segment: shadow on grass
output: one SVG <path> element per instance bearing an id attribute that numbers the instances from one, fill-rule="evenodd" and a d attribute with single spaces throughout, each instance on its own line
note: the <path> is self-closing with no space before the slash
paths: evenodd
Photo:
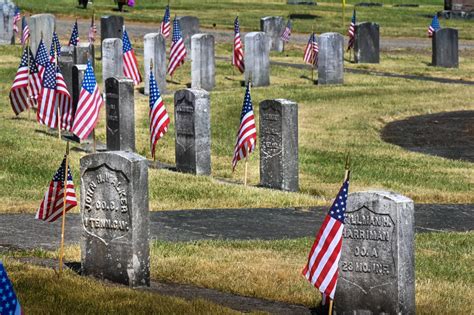
<path id="1" fill-rule="evenodd" d="M 289 17 L 291 19 L 300 19 L 305 20 L 320 19 L 321 17 L 321 16 L 310 14 L 290 14 Z"/>

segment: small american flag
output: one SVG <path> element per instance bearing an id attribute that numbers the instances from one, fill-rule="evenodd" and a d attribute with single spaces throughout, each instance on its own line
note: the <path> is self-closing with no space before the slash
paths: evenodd
<path id="1" fill-rule="evenodd" d="M 69 42 L 69 46 L 77 46 L 79 42 L 79 36 L 77 20 L 76 20 L 73 26 L 72 32 L 71 35 Z"/>
<path id="2" fill-rule="evenodd" d="M 433 35 L 433 33 L 441 28 L 439 22 L 437 15 L 435 14 L 432 19 L 432 21 L 428 29 L 428 36 L 431 38 Z"/>
<path id="3" fill-rule="evenodd" d="M 349 186 L 349 182 L 347 179 L 343 184 L 326 217 L 319 231 L 313 244 L 308 257 L 308 261 L 302 272 L 303 276 L 323 294 L 323 301 L 328 297 L 333 300 L 334 298 L 338 275 L 338 264 L 341 256 L 342 238 L 342 234 L 344 226 L 345 212 Z"/>
<path id="4" fill-rule="evenodd" d="M 21 20 L 21 16 L 20 9 L 17 7 L 15 7 L 15 9 L 13 19 L 13 30 L 16 34 L 19 31 L 17 23 Z"/>
<path id="5" fill-rule="evenodd" d="M 31 95 L 29 90 L 28 92 L 28 63 L 33 64 L 32 60 L 31 58 L 29 62 L 28 59 L 33 57 L 29 55 L 30 51 L 28 47 L 25 47 L 22 56 L 19 67 L 15 76 L 14 81 L 9 94 L 10 102 L 13 110 L 16 115 L 18 115 L 25 110 L 32 106 L 29 101 Z"/>
<path id="6" fill-rule="evenodd" d="M 50 62 L 54 63 L 55 61 L 56 63 L 56 58 L 59 62 L 59 58 L 61 49 L 61 45 L 58 37 L 56 32 L 53 32 L 52 43 L 51 41 L 50 52 Z"/>
<path id="7" fill-rule="evenodd" d="M 168 69 L 168 73 L 171 77 L 175 71 L 180 65 L 184 64 L 184 60 L 187 55 L 179 24 L 179 21 L 175 18 L 173 22 L 173 34 L 170 52 L 170 57 Z"/>
<path id="8" fill-rule="evenodd" d="M 22 315 L 23 313 L 20 303 L 15 293 L 12 283 L 8 277 L 7 273 L 1 260 L 0 263 L 0 281 L 1 285 L 0 296 L 0 314 Z"/>
<path id="9" fill-rule="evenodd" d="M 124 27 L 122 39 L 123 43 L 123 63 L 124 73 L 125 77 L 132 79 L 135 85 L 138 85 L 142 80 L 138 67 L 138 63 L 127 32 Z"/>
<path id="10" fill-rule="evenodd" d="M 103 100 L 97 84 L 93 69 L 90 61 L 88 61 L 87 67 L 82 84 L 82 88 L 79 97 L 79 99 L 74 117 L 74 122 L 71 131 L 82 140 L 86 138 L 93 130 L 97 124 L 99 113 Z"/>
<path id="11" fill-rule="evenodd" d="M 318 46 L 315 33 L 312 33 L 310 36 L 304 52 L 304 62 L 308 64 L 315 65 L 317 64 L 317 57 L 319 50 L 319 46 Z"/>
<path id="12" fill-rule="evenodd" d="M 25 45 L 27 41 L 30 37 L 30 32 L 29 27 L 27 23 L 26 17 L 23 17 L 22 20 L 22 33 L 20 41 L 22 45 Z"/>
<path id="13" fill-rule="evenodd" d="M 37 67 L 38 67 L 40 78 L 41 85 L 42 85 L 44 73 L 46 67 L 50 61 L 43 41 L 41 38 L 35 57 L 35 62 Z"/>
<path id="14" fill-rule="evenodd" d="M 256 143 L 257 136 L 254 115 L 250 93 L 250 82 L 247 86 L 240 119 L 240 125 L 237 134 L 236 142 L 234 150 L 234 154 L 232 162 L 233 169 L 234 171 L 238 161 L 244 158 L 254 150 Z"/>
<path id="15" fill-rule="evenodd" d="M 56 65 L 52 63 L 48 62 L 44 73 L 43 84 L 42 88 L 40 92 L 38 100 L 37 121 L 41 124 L 45 125 L 51 128 L 57 128 L 57 97 L 56 92 L 57 92 Z"/>
<path id="16" fill-rule="evenodd" d="M 36 215 L 36 219 L 37 219 L 49 222 L 53 222 L 62 216 L 64 200 L 64 186 L 66 186 L 66 212 L 68 211 L 77 205 L 77 201 L 75 191 L 72 175 L 68 164 L 66 185 L 64 185 L 65 180 L 66 156 L 62 161 L 61 165 L 54 175 L 46 192 Z"/>
<path id="17" fill-rule="evenodd" d="M 94 16 L 92 16 L 91 20 L 91 24 L 89 29 L 88 38 L 90 43 L 94 43 L 95 41 L 95 36 L 97 32 L 97 28 L 95 22 Z"/>
<path id="18" fill-rule="evenodd" d="M 160 30 L 162 35 L 166 38 L 168 38 L 170 34 L 171 23 L 170 22 L 170 12 L 168 4 L 165 9 L 165 13 L 163 19 L 163 20 L 161 23 Z"/>
<path id="19" fill-rule="evenodd" d="M 355 34 L 356 16 L 356 12 L 354 9 L 352 19 L 348 29 L 348 37 L 349 35 L 348 46 L 347 51 L 348 51 L 354 47 L 355 38 Z"/>
<path id="20" fill-rule="evenodd" d="M 149 113 L 150 129 L 150 141 L 152 157 L 155 158 L 155 150 L 157 141 L 167 132 L 170 121 L 168 114 L 165 107 L 157 84 L 154 76 L 153 71 L 150 71 L 150 97 L 149 101 L 150 109 Z"/>
<path id="21" fill-rule="evenodd" d="M 234 42 L 233 49 L 232 64 L 242 73 L 243 73 L 245 69 L 244 62 L 244 57 L 243 46 L 241 41 L 240 32 L 240 27 L 238 19 L 238 17 L 236 17 L 234 23 Z"/>
<path id="22" fill-rule="evenodd" d="M 285 42 L 288 42 L 290 38 L 291 34 L 292 27 L 291 20 L 288 20 L 287 24 L 281 36 L 281 40 Z"/>
<path id="23" fill-rule="evenodd" d="M 60 117 L 60 128 L 64 130 L 70 131 L 72 127 L 73 116 L 74 112 L 72 98 L 69 92 L 64 78 L 61 72 L 59 67 L 57 67 L 56 81 L 57 83 L 57 101 L 59 109 Z"/>
<path id="24" fill-rule="evenodd" d="M 30 58 L 29 62 L 30 66 L 30 79 L 29 77 L 30 83 L 30 96 L 32 100 L 32 101 L 36 103 L 36 99 L 37 100 L 42 87 L 42 81 L 37 64 L 35 63 L 32 51 L 29 49 Z"/>

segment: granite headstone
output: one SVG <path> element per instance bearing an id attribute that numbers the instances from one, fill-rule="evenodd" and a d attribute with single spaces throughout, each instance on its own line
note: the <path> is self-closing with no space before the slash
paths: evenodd
<path id="1" fill-rule="evenodd" d="M 166 40 L 161 34 L 157 33 L 149 33 L 144 36 L 144 71 L 145 77 L 144 94 L 149 96 L 150 61 L 153 60 L 153 72 L 159 89 L 162 94 L 166 92 L 166 78 L 167 70 L 166 47 Z"/>
<path id="2" fill-rule="evenodd" d="M 90 60 L 94 69 L 95 69 L 95 52 L 94 45 L 90 43 L 86 42 L 88 43 L 80 43 L 75 47 L 74 48 L 74 63 L 77 64 L 87 64 L 88 60 Z"/>
<path id="3" fill-rule="evenodd" d="M 210 91 L 215 87 L 215 61 L 214 36 L 209 34 L 196 34 L 192 36 L 191 55 L 192 62 L 191 67 L 191 88 L 199 88 Z"/>
<path id="4" fill-rule="evenodd" d="M 0 3 L 1 18 L 0 19 L 0 45 L 5 44 L 13 44 L 14 42 L 13 22 L 13 18 L 15 10 L 15 5 L 12 1 L 8 0 L 2 0 Z M 17 25 L 20 30 L 21 28 L 21 22 L 18 22 Z"/>
<path id="5" fill-rule="evenodd" d="M 432 65 L 435 66 L 451 68 L 457 68 L 459 65 L 458 38 L 458 30 L 450 28 L 443 28 L 434 32 L 432 39 Z"/>
<path id="6" fill-rule="evenodd" d="M 121 39 L 115 38 L 108 38 L 103 41 L 102 46 L 102 78 L 104 81 L 112 77 L 122 77 L 124 73 L 123 68 L 123 44 Z"/>
<path id="7" fill-rule="evenodd" d="M 110 15 L 106 16 L 102 16 L 101 19 L 101 41 L 102 43 L 105 39 L 112 38 L 117 38 L 122 39 L 124 22 L 124 18 L 121 16 Z"/>
<path id="8" fill-rule="evenodd" d="M 75 65 L 74 60 L 74 47 L 70 46 L 61 46 L 60 57 L 58 61 L 59 66 L 65 82 L 72 98 L 73 95 L 73 66 Z"/>
<path id="9" fill-rule="evenodd" d="M 55 29 L 56 23 L 54 15 L 50 14 L 37 14 L 30 17 L 29 23 L 30 35 L 30 45 L 32 52 L 36 55 L 37 48 L 42 37 L 46 49 L 50 48 L 52 40 L 53 32 Z"/>
<path id="10" fill-rule="evenodd" d="M 380 57 L 379 44 L 380 40 L 379 33 L 379 25 L 375 23 L 369 22 L 365 22 L 356 24 L 355 29 L 354 56 L 355 63 L 380 63 Z"/>
<path id="11" fill-rule="evenodd" d="M 181 32 L 186 50 L 188 53 L 188 57 L 191 50 L 191 38 L 194 34 L 198 34 L 200 31 L 199 19 L 197 17 L 191 16 L 183 16 L 179 17 L 176 18 L 179 22 Z"/>
<path id="12" fill-rule="evenodd" d="M 284 49 L 284 43 L 280 36 L 285 28 L 285 23 L 283 18 L 279 16 L 269 16 L 261 18 L 260 23 L 260 31 L 264 32 L 268 36 L 270 40 L 270 50 L 275 51 L 282 52 Z"/>
<path id="13" fill-rule="evenodd" d="M 318 38 L 319 42 L 318 67 L 318 84 L 342 84 L 344 80 L 344 66 L 343 62 L 344 50 L 344 39 L 342 35 L 338 33 L 323 33 Z"/>
<path id="14" fill-rule="evenodd" d="M 263 32 L 251 32 L 245 35 L 245 55 L 244 59 L 245 67 L 245 80 L 247 84 L 251 76 L 253 86 L 268 86 L 270 83 L 270 78 L 269 39 Z"/>

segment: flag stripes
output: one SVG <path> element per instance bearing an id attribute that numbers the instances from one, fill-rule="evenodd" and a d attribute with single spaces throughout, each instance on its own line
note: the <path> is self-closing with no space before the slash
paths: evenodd
<path id="1" fill-rule="evenodd" d="M 173 22 L 173 35 L 170 52 L 170 57 L 168 69 L 168 74 L 172 76 L 175 71 L 180 65 L 184 64 L 184 60 L 187 55 L 179 24 L 179 21 L 175 18 Z"/>
<path id="2" fill-rule="evenodd" d="M 138 85 L 142 80 L 140 72 L 138 68 L 138 64 L 134 50 L 129 39 L 127 32 L 124 27 L 123 31 L 123 35 L 122 39 L 123 43 L 123 65 L 124 73 L 125 77 L 132 79 L 135 85 Z"/>
<path id="3" fill-rule="evenodd" d="M 244 57 L 243 46 L 241 41 L 240 32 L 240 27 L 238 19 L 238 17 L 237 16 L 234 22 L 234 43 L 233 48 L 232 65 L 233 65 L 242 73 L 243 73 L 245 69 L 244 62 Z"/>
<path id="4" fill-rule="evenodd" d="M 152 157 L 155 157 L 156 142 L 167 132 L 170 121 L 168 114 L 165 107 L 157 84 L 154 76 L 153 71 L 150 71 L 150 98 L 149 102 L 150 108 L 149 114 L 150 126 L 150 141 Z"/>

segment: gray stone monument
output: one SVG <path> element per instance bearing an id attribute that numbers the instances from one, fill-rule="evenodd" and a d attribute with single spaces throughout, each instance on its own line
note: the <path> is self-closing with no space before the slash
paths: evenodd
<path id="1" fill-rule="evenodd" d="M 379 25 L 375 23 L 369 22 L 363 22 L 365 23 L 360 23 L 355 26 L 354 58 L 356 63 L 380 63 L 379 41 L 380 43 L 379 30 Z"/>
<path id="2" fill-rule="evenodd" d="M 210 100 L 209 93 L 201 89 L 184 89 L 176 92 L 174 99 L 175 110 L 174 112 L 175 116 L 176 144 L 175 148 L 176 156 L 176 167 L 178 171 L 188 173 L 199 175 L 211 175 L 211 163 Z"/>
<path id="3" fill-rule="evenodd" d="M 283 52 L 284 48 L 284 43 L 282 39 L 281 40 L 281 35 L 286 25 L 283 18 L 279 16 L 270 16 L 268 17 L 261 18 L 260 23 L 260 31 L 264 32 L 270 39 L 271 50 L 281 52 Z"/>
<path id="4" fill-rule="evenodd" d="M 73 74 L 72 74 L 74 63 L 74 47 L 68 46 L 63 46 L 62 48 L 61 46 L 60 57 L 58 63 L 59 66 L 62 74 L 66 83 L 68 90 L 71 96 L 73 96 L 73 78 L 72 80 Z"/>
<path id="5" fill-rule="evenodd" d="M 90 60 L 92 64 L 92 65 L 95 69 L 95 52 L 94 45 L 90 43 L 86 42 L 87 43 L 80 43 L 75 47 L 74 48 L 74 63 L 77 64 L 87 64 L 88 60 Z"/>
<path id="6" fill-rule="evenodd" d="M 87 155 L 80 159 L 81 171 L 81 220 L 83 229 L 81 241 L 81 257 L 82 271 L 84 275 L 89 275 L 134 287 L 150 285 L 149 238 L 148 170 L 146 158 L 131 152 L 115 151 Z"/>
<path id="7" fill-rule="evenodd" d="M 122 39 L 124 22 L 124 18 L 121 16 L 110 15 L 108 16 L 102 16 L 101 19 L 101 41 L 102 43 L 105 39 L 112 38 L 117 38 Z"/>
<path id="8" fill-rule="evenodd" d="M 102 78 L 105 82 L 108 78 L 115 77 L 122 77 L 124 73 L 123 68 L 123 47 L 122 40 L 117 38 L 110 38 L 104 40 L 102 44 Z"/>
<path id="9" fill-rule="evenodd" d="M 2 0 L 0 3 L 0 11 L 2 18 L 0 18 L 0 45 L 7 44 L 13 44 L 14 42 L 13 22 L 13 18 L 15 10 L 15 4 L 9 0 Z M 16 24 L 21 31 L 21 21 Z"/>
<path id="10" fill-rule="evenodd" d="M 269 38 L 262 32 L 250 32 L 245 35 L 245 54 L 244 58 L 245 68 L 245 79 L 246 84 L 251 76 L 253 86 L 268 86 L 270 83 L 270 72 L 269 49 Z"/>
<path id="11" fill-rule="evenodd" d="M 40 41 L 43 35 L 43 41 L 47 50 L 51 45 L 53 32 L 56 24 L 54 15 L 50 14 L 37 14 L 30 17 L 29 21 L 30 37 L 30 46 L 32 51 L 35 55 Z"/>
<path id="12" fill-rule="evenodd" d="M 114 78 L 108 78 L 105 83 L 106 103 L 106 119 L 107 141 L 107 151 L 135 151 L 135 127 L 134 104 L 134 87 L 133 80 L 125 78 Z"/>
<path id="13" fill-rule="evenodd" d="M 150 66 L 150 60 L 153 60 L 153 72 L 159 88 L 162 94 L 166 92 L 166 78 L 167 70 L 166 47 L 166 40 L 161 34 L 157 33 L 149 33 L 144 36 L 144 74 L 145 79 L 144 92 L 145 95 L 149 95 L 149 88 Z"/>
<path id="14" fill-rule="evenodd" d="M 339 263 L 339 275 L 335 299 L 335 314 L 339 315 L 344 314 L 415 314 L 415 293 L 414 228 L 414 205 L 412 200 L 396 193 L 383 191 L 371 191 L 351 193 L 348 198 L 344 230 L 343 235 L 341 259 Z"/>
<path id="15" fill-rule="evenodd" d="M 191 70 L 191 88 L 201 88 L 210 92 L 215 86 L 215 51 L 214 36 L 209 34 L 196 34 L 192 36 L 192 42 L 191 57 L 192 61 Z"/>
<path id="16" fill-rule="evenodd" d="M 183 16 L 179 17 L 176 18 L 179 22 L 186 50 L 188 53 L 188 57 L 191 50 L 191 37 L 195 34 L 199 33 L 200 31 L 199 19 L 197 17 L 191 16 Z"/>
<path id="17" fill-rule="evenodd" d="M 456 29 L 448 28 L 443 28 L 434 32 L 432 39 L 432 65 L 441 67 L 456 68 L 459 66 L 458 45 L 458 32 Z"/>
<path id="18" fill-rule="evenodd" d="M 344 72 L 343 58 L 344 52 L 344 39 L 342 35 L 338 33 L 323 33 L 318 37 L 320 50 L 318 56 L 318 84 L 343 84 Z"/>
<path id="19" fill-rule="evenodd" d="M 263 100 L 259 106 L 260 124 L 259 130 L 260 138 L 260 185 L 264 187 L 296 192 L 299 188 L 298 163 L 298 106 L 295 102 L 284 99 Z"/>

